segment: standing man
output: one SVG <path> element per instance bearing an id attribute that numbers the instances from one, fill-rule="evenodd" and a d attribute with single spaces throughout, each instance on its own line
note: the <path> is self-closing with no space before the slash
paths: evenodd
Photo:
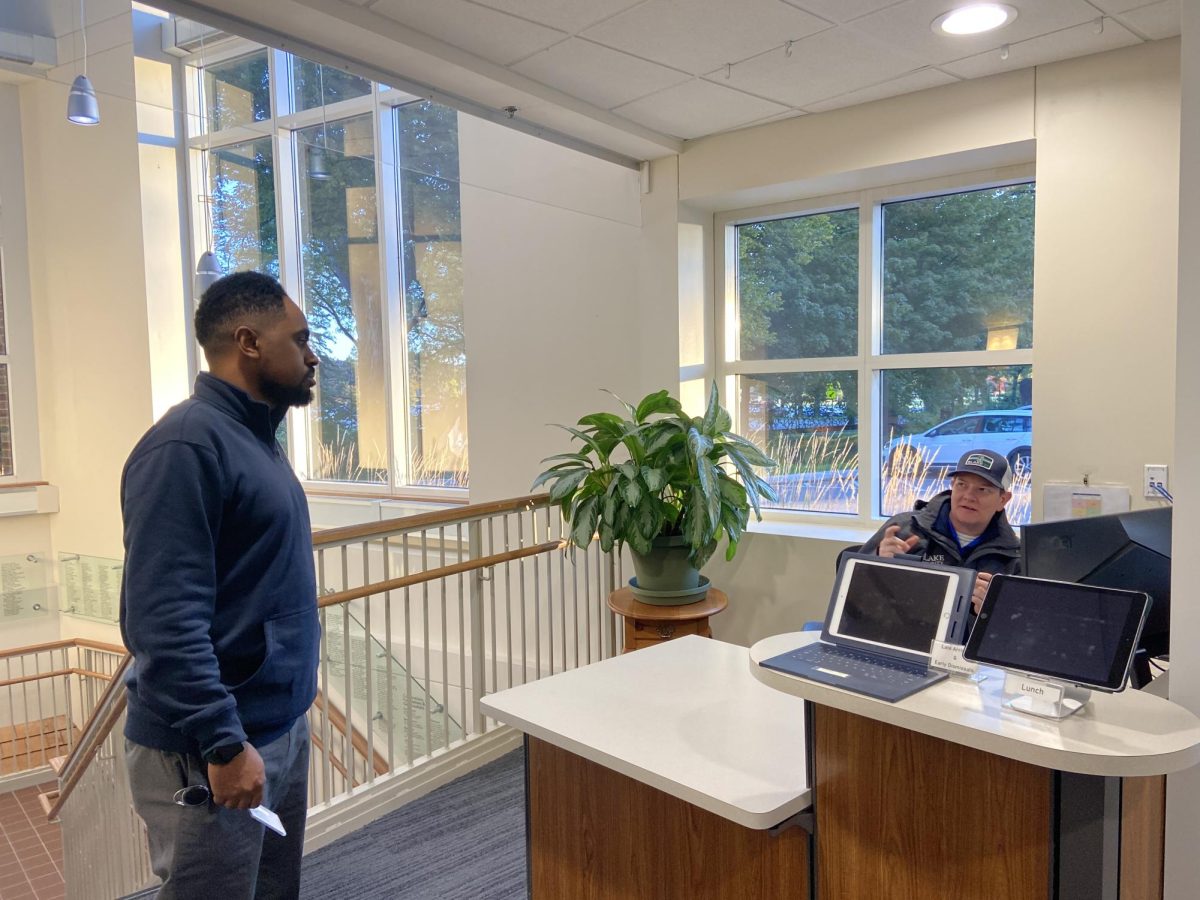
<path id="1" fill-rule="evenodd" d="M 311 403 L 318 359 L 310 348 L 306 317 L 274 278 L 244 271 L 220 279 L 205 292 L 195 314 L 195 331 L 211 370 L 198 375 L 192 397 L 171 409 L 141 439 L 127 461 L 120 485 L 126 555 L 121 601 L 121 630 L 134 662 L 127 679 L 126 756 L 135 808 L 146 823 L 153 870 L 163 880 L 159 898 L 298 898 L 307 799 L 308 733 L 305 715 L 315 696 L 320 637 L 309 517 L 305 495 L 274 435 L 288 408 Z M 248 810 L 263 805 L 280 815 L 287 837 L 265 830 Z"/>
<path id="2" fill-rule="evenodd" d="M 861 553 L 875 553 L 882 557 L 913 555 L 926 561 L 974 569 L 977 574 L 972 600 L 973 613 L 978 613 L 993 573 L 1018 574 L 1020 567 L 1020 541 L 1008 522 L 1004 509 L 1011 496 L 1012 471 L 1005 457 L 984 448 L 965 453 L 950 475 L 951 487 L 926 501 L 917 501 L 913 509 L 891 517 L 861 549 Z"/>

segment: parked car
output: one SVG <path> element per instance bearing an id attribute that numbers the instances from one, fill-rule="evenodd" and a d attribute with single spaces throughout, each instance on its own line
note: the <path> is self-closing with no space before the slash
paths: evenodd
<path id="1" fill-rule="evenodd" d="M 1032 406 L 1025 406 L 1016 409 L 977 411 L 958 416 L 942 422 L 923 433 L 903 436 L 888 442 L 883 449 L 883 457 L 890 465 L 903 444 L 907 444 L 915 451 L 920 451 L 932 467 L 947 467 L 953 465 L 967 450 L 986 448 L 1006 456 L 1014 471 L 1031 471 Z"/>

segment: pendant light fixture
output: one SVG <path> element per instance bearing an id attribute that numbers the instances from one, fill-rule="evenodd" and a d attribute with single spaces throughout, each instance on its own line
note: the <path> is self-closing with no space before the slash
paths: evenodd
<path id="1" fill-rule="evenodd" d="M 332 177 L 328 167 L 327 152 L 327 129 L 324 88 L 323 83 L 323 64 L 318 64 L 321 109 L 322 113 L 322 146 L 309 145 L 307 149 L 307 173 L 310 180 L 325 181 Z"/>
<path id="2" fill-rule="evenodd" d="M 69 93 L 67 108 L 67 118 L 71 123 L 81 125 L 97 125 L 100 120 L 98 102 L 94 88 L 87 74 L 87 57 L 86 26 L 84 0 L 80 0 L 80 23 L 83 46 L 83 72 L 75 78 Z"/>
<path id="3" fill-rule="evenodd" d="M 201 176 L 203 180 L 203 196 L 206 249 L 199 256 L 193 280 L 193 299 L 198 303 L 210 286 L 221 278 L 223 274 L 218 260 L 212 249 L 211 200 L 208 166 L 208 154 L 210 150 L 204 149 L 201 153 Z M 208 101 L 207 92 L 203 90 L 203 81 L 206 72 L 203 31 L 200 32 L 200 64 L 201 80 L 200 133 L 207 136 L 205 113 Z"/>

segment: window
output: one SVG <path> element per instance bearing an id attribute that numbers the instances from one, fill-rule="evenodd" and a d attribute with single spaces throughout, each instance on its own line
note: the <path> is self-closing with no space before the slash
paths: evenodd
<path id="1" fill-rule="evenodd" d="M 1032 447 L 1032 303 L 1034 184 L 1019 177 L 983 186 L 964 181 L 868 191 L 819 201 L 809 207 L 740 211 L 717 219 L 724 228 L 729 290 L 723 305 L 720 373 L 733 396 L 738 428 L 781 464 L 765 474 L 779 491 L 781 509 L 872 517 L 890 515 L 949 486 L 944 477 L 963 452 L 983 446 L 1004 454 L 1015 468 L 1014 497 L 1008 508 L 1012 522 L 1028 521 Z"/>
<path id="2" fill-rule="evenodd" d="M 211 246 L 224 272 L 253 268 L 276 276 L 307 314 L 321 365 L 313 405 L 290 416 L 280 436 L 302 478 L 351 490 L 433 492 L 463 490 L 468 485 L 457 113 L 336 69 L 286 54 L 226 39 L 204 60 L 192 59 L 193 176 L 209 187 L 198 199 L 197 242 Z"/>
<path id="3" fill-rule="evenodd" d="M 12 394 L 9 377 L 9 354 L 7 337 L 6 314 L 4 298 L 4 283 L 3 254 L 0 252 L 0 477 L 12 477 L 15 473 L 13 445 Z"/>

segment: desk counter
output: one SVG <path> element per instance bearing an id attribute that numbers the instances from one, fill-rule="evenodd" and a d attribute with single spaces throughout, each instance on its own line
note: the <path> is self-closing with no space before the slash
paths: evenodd
<path id="1" fill-rule="evenodd" d="M 1127 690 L 1113 695 L 1095 691 L 1085 709 L 1065 719 L 1053 721 L 1010 710 L 1002 704 L 1003 672 L 986 668 L 989 677 L 980 684 L 955 676 L 893 704 L 761 667 L 760 662 L 818 639 L 815 632 L 782 634 L 757 642 L 750 650 L 749 668 L 757 680 L 782 692 L 840 710 L 1047 769 L 1090 775 L 1125 777 L 1170 774 L 1200 763 L 1200 720 L 1187 709 L 1143 691 Z"/>

